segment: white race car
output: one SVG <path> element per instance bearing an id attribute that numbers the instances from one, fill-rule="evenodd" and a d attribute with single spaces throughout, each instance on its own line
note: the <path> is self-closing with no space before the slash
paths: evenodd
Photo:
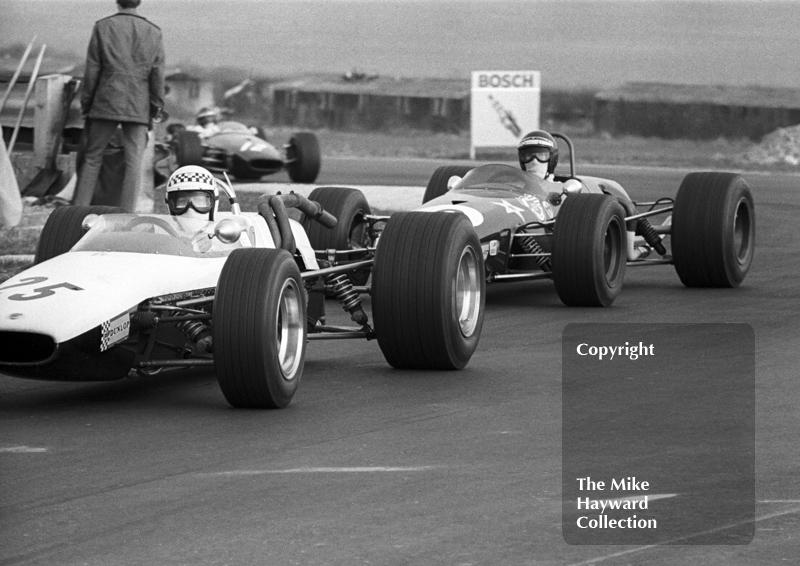
<path id="1" fill-rule="evenodd" d="M 231 212 L 218 214 L 214 221 L 184 219 L 167 215 L 124 215 L 106 207 L 64 207 L 54 210 L 44 227 L 33 267 L 0 284 L 0 373 L 23 378 L 62 381 L 112 380 L 179 367 L 213 366 L 225 399 L 235 407 L 285 407 L 295 394 L 302 374 L 307 340 L 325 338 L 376 338 L 387 362 L 397 368 L 460 369 L 468 363 L 477 346 L 482 328 L 485 284 L 481 244 L 466 215 L 448 213 L 409 212 L 392 215 L 371 253 L 355 262 L 328 262 L 321 258 L 338 253 L 332 249 L 315 251 L 303 224 L 314 225 L 314 237 L 328 249 L 331 237 L 348 236 L 352 217 L 343 225 L 317 203 L 294 193 L 270 196 L 259 203 L 259 213 L 240 213 L 232 187 L 219 183 L 231 200 Z M 337 299 L 352 318 L 353 326 L 333 326 L 326 323 L 326 297 Z M 361 197 L 359 191 L 335 187 L 325 193 Z M 364 293 L 371 294 L 372 322 L 362 306 Z M 290 218 L 286 207 L 300 209 L 303 223 Z"/>

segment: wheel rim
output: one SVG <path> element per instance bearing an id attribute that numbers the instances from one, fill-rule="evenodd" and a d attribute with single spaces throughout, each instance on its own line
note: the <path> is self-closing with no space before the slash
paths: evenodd
<path id="1" fill-rule="evenodd" d="M 608 225 L 606 231 L 604 241 L 604 258 L 605 278 L 607 283 L 611 284 L 617 279 L 621 268 L 621 261 L 620 261 L 622 246 L 620 226 L 617 219 L 613 219 Z"/>
<path id="2" fill-rule="evenodd" d="M 301 294 L 297 285 L 293 279 L 286 280 L 281 291 L 279 300 L 275 334 L 278 348 L 278 358 L 284 379 L 289 380 L 294 378 L 300 364 L 304 338 L 305 322 L 302 318 Z"/>
<path id="3" fill-rule="evenodd" d="M 480 286 L 477 257 L 472 246 L 467 246 L 462 252 L 458 266 L 456 281 L 455 305 L 460 329 L 463 336 L 469 337 L 474 333 L 478 323 L 480 308 L 481 291 Z"/>
<path id="4" fill-rule="evenodd" d="M 733 236 L 734 248 L 739 264 L 746 264 L 751 248 L 752 226 L 752 220 L 749 206 L 747 199 L 741 198 L 738 203 L 734 215 L 734 221 L 733 226 L 734 232 Z"/>

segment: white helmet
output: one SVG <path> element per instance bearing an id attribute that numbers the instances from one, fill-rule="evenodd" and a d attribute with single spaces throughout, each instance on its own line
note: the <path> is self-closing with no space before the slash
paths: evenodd
<path id="1" fill-rule="evenodd" d="M 216 107 L 204 107 L 197 113 L 196 118 L 198 125 L 205 126 L 210 123 L 216 123 L 220 120 L 221 112 L 219 108 L 215 106 Z"/>
<path id="2" fill-rule="evenodd" d="M 216 179 L 209 171 L 202 167 L 193 165 L 181 167 L 172 173 L 167 183 L 166 192 L 166 202 L 172 215 L 193 218 L 206 218 L 212 221 L 219 205 L 219 192 Z"/>

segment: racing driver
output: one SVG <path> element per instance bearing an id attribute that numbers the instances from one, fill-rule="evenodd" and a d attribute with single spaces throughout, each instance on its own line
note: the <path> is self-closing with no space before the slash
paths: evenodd
<path id="1" fill-rule="evenodd" d="M 214 216 L 219 206 L 219 191 L 215 177 L 205 168 L 194 165 L 188 165 L 179 168 L 172 173 L 168 180 L 166 190 L 166 201 L 171 215 L 186 218 L 201 218 L 207 220 L 214 220 Z"/>
<path id="2" fill-rule="evenodd" d="M 519 161 L 521 169 L 544 180 L 551 181 L 555 180 L 553 174 L 558 162 L 558 146 L 553 136 L 544 130 L 535 130 L 525 135 L 520 141 L 517 148 Z"/>
<path id="3" fill-rule="evenodd" d="M 197 220 L 213 221 L 219 206 L 219 191 L 216 178 L 202 166 L 188 165 L 179 168 L 172 173 L 168 180 L 166 190 L 166 201 L 171 215 L 175 216 L 184 233 L 193 234 L 191 241 L 192 248 L 196 252 L 205 252 L 212 248 L 212 243 L 205 229 L 205 223 Z M 190 222 L 181 222 L 187 218 Z"/>
<path id="4" fill-rule="evenodd" d="M 187 129 L 197 132 L 203 139 L 220 132 L 220 127 L 218 124 L 220 118 L 221 112 L 218 107 L 204 107 L 197 113 L 196 117 L 197 125 L 188 127 Z"/>

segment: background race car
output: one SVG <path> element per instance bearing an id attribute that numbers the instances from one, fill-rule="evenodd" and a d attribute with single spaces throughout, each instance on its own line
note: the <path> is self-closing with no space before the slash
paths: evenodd
<path id="1" fill-rule="evenodd" d="M 259 180 L 264 176 L 286 170 L 291 180 L 298 183 L 314 183 L 321 169 L 321 154 L 318 140 L 315 134 L 308 132 L 298 132 L 292 135 L 288 142 L 279 149 L 268 141 L 262 128 L 248 126 L 234 121 L 224 121 L 217 125 L 216 132 L 206 136 L 181 124 L 173 123 L 167 127 L 168 138 L 164 145 L 171 153 L 172 168 L 188 165 L 198 165 L 216 173 L 226 172 L 241 180 Z"/>
<path id="2" fill-rule="evenodd" d="M 492 164 L 475 167 L 460 165 L 438 167 L 428 182 L 419 213 L 456 213 L 469 219 L 481 243 L 486 283 L 552 279 L 562 303 L 572 306 L 610 306 L 622 289 L 626 268 L 673 264 L 683 284 L 689 287 L 738 287 L 749 271 L 755 248 L 755 214 L 752 194 L 746 181 L 738 174 L 719 172 L 690 173 L 685 177 L 674 199 L 668 196 L 652 202 L 634 202 L 618 181 L 576 174 L 572 142 L 562 134 L 553 133 L 569 147 L 569 172 L 557 173 L 553 181 L 546 181 L 510 165 Z M 309 234 L 319 239 L 315 249 L 338 248 L 341 261 L 359 262 L 380 239 L 382 228 L 388 217 L 371 215 L 364 196 L 339 187 L 317 187 L 309 196 L 344 220 L 334 233 L 309 225 Z M 357 282 L 365 277 L 355 272 L 349 276 Z"/>

